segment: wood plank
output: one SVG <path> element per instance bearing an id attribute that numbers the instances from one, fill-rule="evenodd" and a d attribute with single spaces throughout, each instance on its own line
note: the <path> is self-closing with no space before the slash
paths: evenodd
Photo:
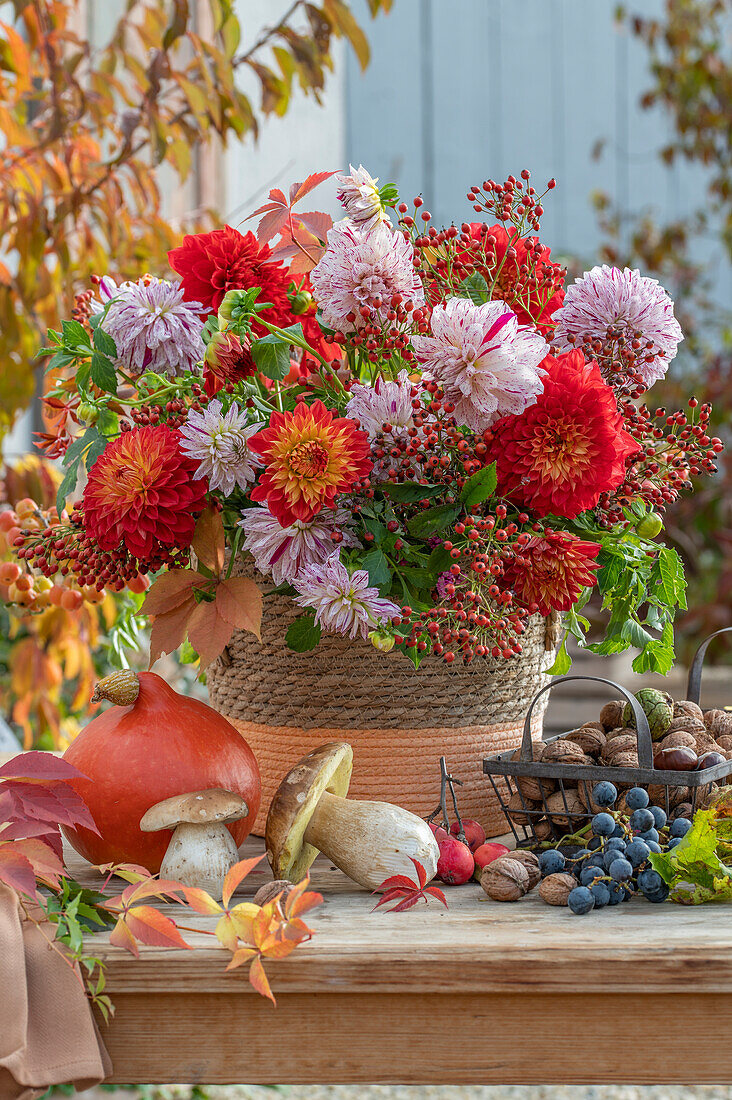
<path id="1" fill-rule="evenodd" d="M 732 1077 L 732 1046 L 719 1042 L 709 1057 L 709 1033 L 724 1035 L 732 1026 L 732 997 L 678 991 L 675 997 L 642 993 L 631 996 L 601 992 L 591 995 L 580 991 L 559 996 L 535 994 L 442 994 L 394 993 L 387 996 L 333 992 L 328 996 L 288 994 L 279 997 L 277 1009 L 255 995 L 192 993 L 117 996 L 115 1023 L 104 1033 L 115 1068 L 112 1081 L 231 1083 L 359 1082 L 401 1084 L 523 1083 L 719 1083 Z M 643 1021 L 662 1021 L 662 1039 L 639 1040 Z"/>

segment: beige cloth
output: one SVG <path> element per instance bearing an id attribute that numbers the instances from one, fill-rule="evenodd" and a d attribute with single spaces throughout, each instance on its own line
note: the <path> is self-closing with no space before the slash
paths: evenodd
<path id="1" fill-rule="evenodd" d="M 90 1006 L 78 976 L 50 945 L 34 924 L 21 918 L 17 895 L 0 883 L 0 1100 L 35 1100 L 53 1084 L 72 1083 L 78 1088 L 89 1088 L 103 1080 L 112 1070 L 111 1062 L 97 1029 Z"/>

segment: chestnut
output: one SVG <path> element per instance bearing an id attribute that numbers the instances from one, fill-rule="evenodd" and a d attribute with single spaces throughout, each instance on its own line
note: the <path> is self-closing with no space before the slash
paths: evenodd
<path id="1" fill-rule="evenodd" d="M 659 770 L 689 771 L 697 769 L 698 758 L 696 752 L 685 745 L 671 748 L 663 749 L 657 753 L 654 759 L 654 766 Z"/>
<path id="2" fill-rule="evenodd" d="M 705 753 L 698 758 L 697 770 L 701 770 L 713 767 L 722 763 L 726 763 L 726 757 L 721 753 L 712 750 Z"/>

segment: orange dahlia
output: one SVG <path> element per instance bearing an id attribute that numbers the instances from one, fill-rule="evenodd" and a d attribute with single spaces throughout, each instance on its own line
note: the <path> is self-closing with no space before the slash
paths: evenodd
<path id="1" fill-rule="evenodd" d="M 546 372 L 543 389 L 536 402 L 519 415 L 502 417 L 485 437 L 489 444 L 488 461 L 496 460 L 499 488 L 502 493 L 541 517 L 550 513 L 571 519 L 596 505 L 601 494 L 616 487 L 624 480 L 627 457 L 639 450 L 638 442 L 623 429 L 623 421 L 612 389 L 603 379 L 596 361 L 586 362 L 581 352 L 574 351 L 556 358 L 548 355 L 539 366 Z"/>
<path id="2" fill-rule="evenodd" d="M 293 412 L 273 412 L 268 427 L 249 439 L 249 448 L 262 457 L 266 468 L 257 487 L 250 493 L 254 501 L 266 501 L 271 512 L 283 526 L 299 521 L 308 522 L 325 506 L 331 507 L 337 495 L 346 491 L 357 481 L 368 474 L 373 465 L 368 456 L 370 446 L 367 434 L 359 430 L 353 420 L 337 417 L 318 399 L 309 406 L 300 401 Z"/>
<path id="3" fill-rule="evenodd" d="M 204 508 L 207 485 L 205 479 L 193 479 L 198 464 L 181 452 L 178 432 L 163 425 L 140 428 L 124 433 L 110 443 L 91 468 L 83 497 L 85 531 L 107 552 L 125 546 L 130 554 L 143 561 L 149 560 L 163 547 L 185 548 L 191 544 L 196 517 Z"/>
<path id="4" fill-rule="evenodd" d="M 502 582 L 504 586 L 511 589 L 522 605 L 547 617 L 552 610 L 567 611 L 577 602 L 583 588 L 596 584 L 597 556 L 600 549 L 600 544 L 582 540 L 572 534 L 547 530 L 544 534 L 534 537 L 517 552 L 513 560 L 505 569 Z"/>

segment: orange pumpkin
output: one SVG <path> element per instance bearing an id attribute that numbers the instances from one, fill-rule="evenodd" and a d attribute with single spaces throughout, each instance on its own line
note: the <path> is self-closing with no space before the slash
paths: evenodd
<path id="1" fill-rule="evenodd" d="M 140 864 L 152 872 L 158 871 L 172 832 L 144 833 L 139 828 L 140 820 L 149 807 L 171 796 L 209 788 L 223 788 L 238 793 L 250 809 L 247 817 L 228 826 L 237 845 L 241 845 L 253 827 L 262 794 L 258 766 L 249 745 L 229 722 L 203 702 L 177 694 L 163 679 L 154 673 L 122 671 L 101 680 L 92 699 L 108 699 L 117 705 L 96 716 L 66 750 L 63 757 L 87 777 L 72 784 L 88 805 L 101 836 L 82 828 L 63 832 L 76 851 L 93 864 L 126 862 Z"/>

